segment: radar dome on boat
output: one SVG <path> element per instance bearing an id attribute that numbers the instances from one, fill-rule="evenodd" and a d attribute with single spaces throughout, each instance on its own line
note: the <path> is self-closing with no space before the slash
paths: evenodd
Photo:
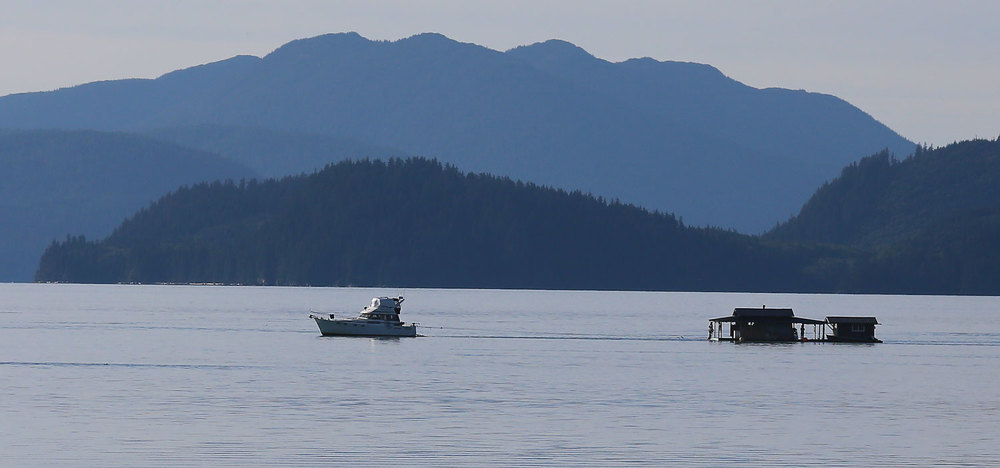
<path id="1" fill-rule="evenodd" d="M 380 297 L 372 298 L 371 305 L 366 309 L 370 312 L 399 313 L 400 304 L 403 302 L 403 296 L 397 297 Z"/>

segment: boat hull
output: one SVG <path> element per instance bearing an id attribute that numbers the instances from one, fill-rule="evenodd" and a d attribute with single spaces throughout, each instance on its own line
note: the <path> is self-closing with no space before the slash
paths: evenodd
<path id="1" fill-rule="evenodd" d="M 417 336 L 415 324 L 404 324 L 400 322 L 373 321 L 361 320 L 332 320 L 317 316 L 313 316 L 323 336 L 359 336 L 378 337 L 382 336 L 401 337 L 413 337 Z"/>

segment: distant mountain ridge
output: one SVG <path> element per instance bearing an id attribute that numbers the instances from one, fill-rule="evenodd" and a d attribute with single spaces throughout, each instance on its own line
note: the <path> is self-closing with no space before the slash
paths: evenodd
<path id="1" fill-rule="evenodd" d="M 729 78 L 716 68 L 709 65 L 689 62 L 662 62 L 649 58 L 636 58 L 617 63 L 600 60 L 573 44 L 556 39 L 541 43 L 514 48 L 506 53 L 522 59 L 543 70 L 591 91 L 604 93 L 637 108 L 666 116 L 673 123 L 689 130 L 718 136 L 753 147 L 765 153 L 784 154 L 789 146 L 805 148 L 805 153 L 796 156 L 823 161 L 823 156 L 829 154 L 826 146 L 836 144 L 836 140 L 864 137 L 873 139 L 884 138 L 886 131 L 860 117 L 865 114 L 839 98 L 829 95 L 776 88 L 756 89 Z M 832 121 L 855 123 L 849 127 L 825 127 Z M 845 164 L 830 161 L 824 169 L 838 170 Z M 817 111 L 827 114 L 823 119 L 811 114 Z"/>
<path id="2" fill-rule="evenodd" d="M 49 92 L 0 97 L 0 128 L 81 128 L 158 133 L 179 127 L 261 129 L 284 135 L 313 134 L 407 155 L 432 156 L 472 171 L 482 171 L 569 189 L 577 189 L 682 215 L 689 223 L 735 227 L 746 232 L 759 232 L 794 212 L 815 188 L 857 157 L 886 148 L 897 155 L 909 154 L 913 145 L 861 111 L 834 97 L 796 91 L 751 88 L 728 78 L 710 66 L 638 59 L 617 63 L 603 61 L 565 42 L 551 41 L 501 52 L 427 33 L 396 41 L 371 41 L 351 32 L 292 41 L 262 58 L 242 56 L 169 73 L 157 79 L 98 82 Z M 200 138 L 221 154 L 234 153 L 246 144 L 220 138 Z"/>
<path id="3" fill-rule="evenodd" d="M 217 155 L 131 134 L 85 131 L 43 130 L 22 131 L 0 130 L 0 268 L 0 281 L 29 281 L 37 268 L 38 260 L 47 245 L 70 234 L 103 237 L 125 218 L 160 196 L 185 184 L 229 178 L 238 179 L 256 177 L 257 173 Z"/>
<path id="4" fill-rule="evenodd" d="M 318 134 L 296 133 L 256 128 L 207 125 L 160 128 L 142 132 L 143 135 L 182 146 L 211 152 L 248 167 L 264 178 L 279 177 L 312 172 L 332 162 L 350 159 L 406 157 L 411 155 L 394 148 L 373 146 L 351 139 Z"/>

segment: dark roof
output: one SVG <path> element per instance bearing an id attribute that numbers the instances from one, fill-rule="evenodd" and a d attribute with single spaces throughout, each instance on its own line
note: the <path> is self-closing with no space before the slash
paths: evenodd
<path id="1" fill-rule="evenodd" d="M 736 317 L 730 316 L 725 316 L 727 317 L 722 317 L 709 319 L 710 322 L 734 322 L 736 321 Z"/>
<path id="2" fill-rule="evenodd" d="M 808 324 L 815 324 L 817 325 L 827 323 L 823 320 L 819 320 L 806 318 L 796 317 L 791 320 L 793 323 Z"/>
<path id="3" fill-rule="evenodd" d="M 793 317 L 793 310 L 789 308 L 772 309 L 760 308 L 735 308 L 733 314 L 734 317 L 746 318 L 753 317 Z"/>
<path id="4" fill-rule="evenodd" d="M 712 322 L 735 322 L 738 320 L 771 320 L 786 321 L 790 323 L 815 324 L 822 324 L 826 321 L 795 317 L 792 309 L 788 308 L 766 309 L 768 308 L 735 308 L 732 316 L 709 319 Z"/>
<path id="5" fill-rule="evenodd" d="M 860 317 L 838 316 L 829 316 L 825 318 L 827 323 L 836 324 L 842 323 L 859 324 L 880 324 L 875 317 Z"/>

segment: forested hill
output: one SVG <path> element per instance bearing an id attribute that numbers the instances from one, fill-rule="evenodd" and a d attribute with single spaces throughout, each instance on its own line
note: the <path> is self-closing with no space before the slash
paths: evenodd
<path id="1" fill-rule="evenodd" d="M 767 291 L 813 290 L 821 282 L 806 271 L 816 255 L 769 246 L 758 239 L 720 230 L 685 227 L 673 216 L 596 198 L 487 175 L 464 174 L 453 167 L 422 159 L 342 162 L 310 175 L 261 182 L 201 184 L 176 190 L 128 219 L 106 239 L 92 242 L 76 236 L 50 246 L 42 258 L 36 280 L 79 282 L 211 282 L 278 285 L 345 285 L 368 286 Z"/>
<path id="2" fill-rule="evenodd" d="M 797 90 L 759 89 L 742 84 L 709 65 L 640 59 L 611 64 L 565 42 L 551 41 L 502 52 L 428 33 L 394 41 L 372 41 L 353 33 L 326 35 L 293 41 L 260 58 L 244 56 L 170 72 L 158 78 L 103 81 L 53 91 L 0 97 L 0 128 L 66 128 L 141 132 L 220 154 L 249 164 L 263 174 L 296 174 L 302 169 L 314 170 L 343 158 L 427 155 L 460 167 L 567 189 L 576 189 L 682 215 L 690 224 L 723 226 L 758 234 L 794 212 L 822 182 L 834 177 L 844 165 L 886 146 L 898 154 L 912 153 L 912 144 L 858 108 L 834 96 Z"/>
<path id="3" fill-rule="evenodd" d="M 251 178 L 257 174 L 243 166 L 213 154 L 130 134 L 55 130 L 19 131 L 0 130 L 0 281 L 30 281 L 37 268 L 39 258 L 52 239 L 61 239 L 68 233 L 107 236 L 125 217 L 181 185 L 227 178 Z"/>
<path id="4" fill-rule="evenodd" d="M 768 234 L 769 238 L 788 241 L 833 243 L 866 247 L 890 245 L 932 231 L 944 228 L 960 219 L 975 218 L 1000 209 L 1000 141 L 971 140 L 935 149 L 919 148 L 915 154 L 903 160 L 896 160 L 885 150 L 844 168 L 840 177 L 822 186 L 803 207 L 800 213 Z"/>
<path id="5" fill-rule="evenodd" d="M 911 157 L 898 162 L 885 152 L 871 156 L 845 169 L 840 177 L 819 189 L 797 216 L 765 236 L 773 240 L 851 245 L 869 250 L 871 254 L 854 264 L 846 289 L 864 292 L 896 292 L 930 294 L 1000 294 L 1000 141 L 972 140 L 934 149 L 922 148 Z"/>

